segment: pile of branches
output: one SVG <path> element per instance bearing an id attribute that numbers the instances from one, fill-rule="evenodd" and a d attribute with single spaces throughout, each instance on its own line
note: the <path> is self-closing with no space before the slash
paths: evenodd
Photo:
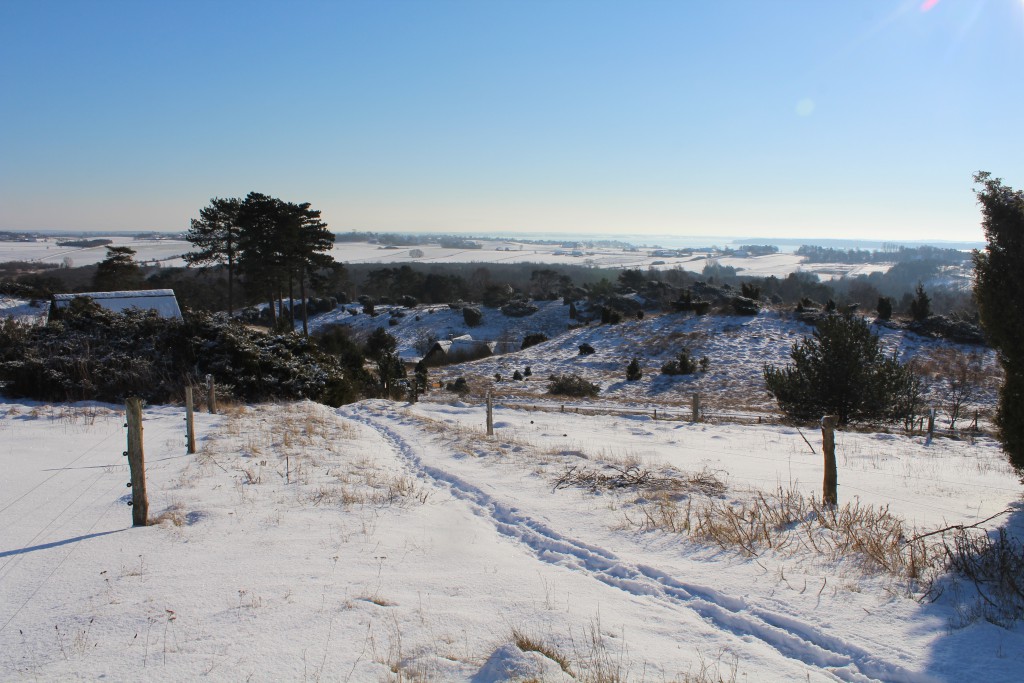
<path id="1" fill-rule="evenodd" d="M 619 466 L 610 464 L 605 466 L 605 472 L 576 465 L 567 465 L 564 470 L 555 480 L 553 491 L 572 487 L 579 488 L 595 493 L 612 490 L 623 489 L 651 491 L 697 492 L 707 495 L 718 495 L 725 491 L 725 486 L 714 474 L 708 471 L 688 475 L 662 476 L 635 464 Z"/>

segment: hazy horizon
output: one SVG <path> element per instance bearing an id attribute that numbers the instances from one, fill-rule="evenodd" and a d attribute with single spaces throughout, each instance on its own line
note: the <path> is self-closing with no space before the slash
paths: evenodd
<path id="1" fill-rule="evenodd" d="M 444 232 L 333 230 L 336 235 L 352 232 L 372 232 L 376 234 L 414 236 L 428 236 L 451 235 L 488 240 L 531 241 L 616 241 L 638 246 L 657 246 L 671 248 L 718 246 L 734 247 L 743 244 L 764 244 L 795 248 L 803 244 L 849 248 L 879 248 L 887 244 L 910 246 L 922 245 L 945 246 L 949 248 L 982 248 L 985 240 L 955 240 L 933 239 L 907 240 L 874 239 L 859 237 L 796 237 L 775 235 L 757 236 L 644 234 L 625 234 L 609 233 L 597 235 L 587 235 L 579 233 L 536 233 L 505 231 L 488 232 L 460 231 Z M 33 230 L 0 230 L 4 232 L 19 234 L 30 234 L 34 233 L 57 237 L 65 235 L 108 236 L 156 234 L 163 235 L 185 233 L 178 230 L 171 231 L 145 228 L 114 230 L 78 230 L 41 228 Z"/>
<path id="2" fill-rule="evenodd" d="M 711 3 L 568 1 L 558 3 L 448 0 L 427 3 L 293 2 L 78 3 L 42 0 L 0 4 L 0 53 L 6 94 L 0 124 L 7 133 L 0 156 L 0 230 L 137 231 L 182 231 L 212 197 L 243 196 L 251 190 L 313 204 L 335 232 L 571 234 L 598 239 L 607 234 L 829 237 L 851 237 L 892 241 L 983 240 L 971 176 L 982 169 L 1020 188 L 1024 138 L 1012 135 L 1024 106 L 1024 89 L 1014 87 L 1024 61 L 1024 0 L 863 0 L 855 3 L 726 1 Z"/>

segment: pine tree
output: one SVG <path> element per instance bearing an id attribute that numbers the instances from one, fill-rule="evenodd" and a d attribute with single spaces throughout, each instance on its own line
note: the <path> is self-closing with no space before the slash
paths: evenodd
<path id="1" fill-rule="evenodd" d="M 261 284 L 270 296 L 271 302 L 278 301 L 281 308 L 284 293 L 288 294 L 291 327 L 295 327 L 294 286 L 298 281 L 302 303 L 303 333 L 308 336 L 308 319 L 306 303 L 306 280 L 315 269 L 329 266 L 333 260 L 326 252 L 333 247 L 334 237 L 322 220 L 320 211 L 311 209 L 309 203 L 296 204 L 251 191 L 241 204 L 237 220 L 241 228 L 239 244 L 239 264 L 248 279 Z M 277 323 L 276 317 L 272 309 L 272 319 Z"/>
<path id="2" fill-rule="evenodd" d="M 983 222 L 987 243 L 984 250 L 974 252 L 975 292 L 982 324 L 991 343 L 999 352 L 998 356 L 1005 374 L 1001 389 L 996 419 L 1004 449 L 1012 465 L 1024 474 L 1024 343 L 1024 268 L 1024 192 L 1007 186 L 987 172 L 978 172 L 973 179 L 982 187 L 974 191 L 982 208 Z"/>
<path id="3" fill-rule="evenodd" d="M 191 226 L 185 238 L 198 250 L 184 255 L 184 259 L 188 265 L 224 264 L 227 268 L 228 286 L 228 308 L 229 314 L 233 313 L 233 286 L 235 278 L 235 267 L 238 254 L 241 228 L 238 223 L 238 218 L 242 200 L 237 198 L 212 198 L 209 205 L 200 210 L 200 218 L 191 220 Z"/>
<path id="4" fill-rule="evenodd" d="M 877 307 L 878 318 L 881 320 L 890 320 L 892 315 L 892 300 L 888 297 L 880 296 L 878 299 Z"/>
<path id="5" fill-rule="evenodd" d="M 912 319 L 919 322 L 926 320 L 931 314 L 931 301 L 924 289 L 922 283 L 918 282 L 914 297 L 910 305 L 910 311 Z"/>
<path id="6" fill-rule="evenodd" d="M 791 417 L 802 419 L 816 419 L 826 414 L 838 415 L 840 423 L 902 418 L 907 405 L 906 397 L 914 392 L 920 383 L 911 368 L 900 364 L 894 356 L 888 357 L 883 354 L 877 337 L 862 318 L 846 315 L 832 315 L 821 321 L 811 337 L 793 345 L 791 355 L 794 364 L 781 368 L 766 364 L 763 370 L 767 388 L 775 397 L 781 410 Z"/>
<path id="7" fill-rule="evenodd" d="M 642 372 L 640 364 L 637 358 L 634 357 L 626 368 L 626 381 L 636 381 L 642 378 Z"/>
<path id="8" fill-rule="evenodd" d="M 93 288 L 97 291 L 114 291 L 139 289 L 143 280 L 141 268 L 134 258 L 137 252 L 129 247 L 121 246 L 107 246 L 106 258 L 98 264 L 93 280 Z"/>

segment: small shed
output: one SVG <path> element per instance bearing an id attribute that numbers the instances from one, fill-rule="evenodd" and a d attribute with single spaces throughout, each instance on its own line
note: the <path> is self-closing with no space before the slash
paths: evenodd
<path id="1" fill-rule="evenodd" d="M 50 317 L 54 317 L 54 314 L 67 308 L 75 298 L 86 298 L 90 299 L 103 308 L 115 312 L 122 312 L 130 308 L 136 308 L 144 310 L 155 310 L 160 317 L 181 319 L 182 316 L 173 289 L 156 289 L 149 290 L 55 294 L 51 302 Z"/>

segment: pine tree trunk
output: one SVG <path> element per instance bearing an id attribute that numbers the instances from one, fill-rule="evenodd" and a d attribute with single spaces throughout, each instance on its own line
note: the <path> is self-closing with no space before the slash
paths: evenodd
<path id="1" fill-rule="evenodd" d="M 293 273 L 289 270 L 288 282 L 289 317 L 292 328 L 294 330 L 295 322 L 294 299 L 293 295 L 294 291 L 294 278 Z"/>
<path id="2" fill-rule="evenodd" d="M 305 284 L 305 273 L 303 268 L 300 272 L 300 293 L 302 301 L 302 306 L 301 313 L 302 317 L 303 333 L 304 337 L 308 338 L 308 322 L 307 299 Z"/>
<path id="3" fill-rule="evenodd" d="M 233 283 L 234 279 L 233 274 L 233 258 L 229 253 L 227 266 L 228 274 L 228 302 L 229 316 L 233 315 Z"/>

